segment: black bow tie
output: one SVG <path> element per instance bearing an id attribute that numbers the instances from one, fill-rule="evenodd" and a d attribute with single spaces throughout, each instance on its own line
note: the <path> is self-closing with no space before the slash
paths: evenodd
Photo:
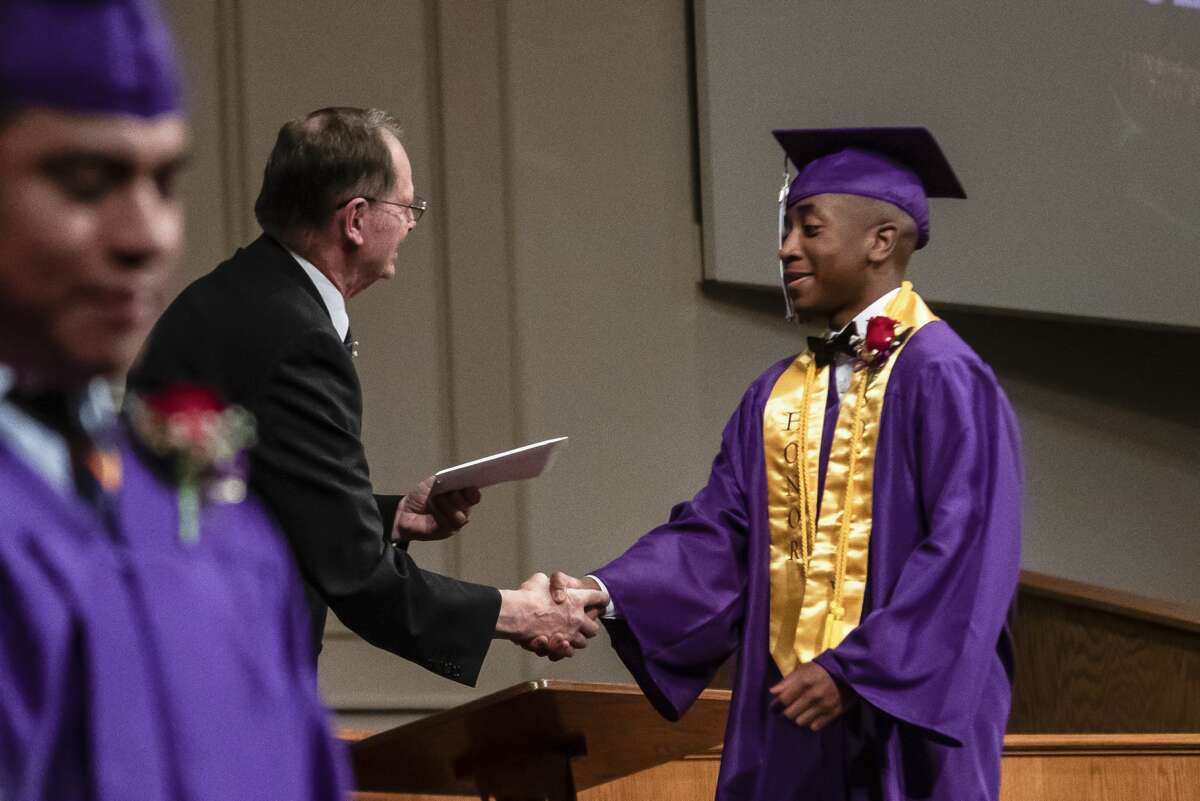
<path id="1" fill-rule="evenodd" d="M 357 347 L 358 343 L 357 340 L 353 339 L 350 330 L 348 329 L 343 343 L 348 353 L 353 357 L 357 357 Z"/>
<path id="2" fill-rule="evenodd" d="M 857 351 L 858 338 L 855 325 L 851 323 L 840 334 L 823 337 L 807 337 L 808 348 L 813 354 L 817 367 L 823 367 L 833 363 L 838 354 L 842 354 L 852 357 L 858 356 Z"/>

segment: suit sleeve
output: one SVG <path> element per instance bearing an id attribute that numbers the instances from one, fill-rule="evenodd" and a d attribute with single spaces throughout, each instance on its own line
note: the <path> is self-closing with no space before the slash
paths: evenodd
<path id="1" fill-rule="evenodd" d="M 501 600 L 496 589 L 456 580 L 419 569 L 406 552 L 387 543 L 380 511 L 394 515 L 398 497 L 374 497 L 360 436 L 361 396 L 353 366 L 341 343 L 321 330 L 300 338 L 276 364 L 251 406 L 259 422 L 259 441 L 252 454 L 251 483 L 271 507 L 286 534 L 304 578 L 347 626 L 371 643 L 464 684 L 474 685 L 493 634 Z"/>
<path id="2" fill-rule="evenodd" d="M 383 495 L 375 494 L 374 499 L 378 510 L 383 536 L 386 542 L 391 540 L 392 529 L 398 507 L 403 498 L 403 495 Z M 394 543 L 395 547 L 407 550 L 408 540 L 401 540 Z"/>

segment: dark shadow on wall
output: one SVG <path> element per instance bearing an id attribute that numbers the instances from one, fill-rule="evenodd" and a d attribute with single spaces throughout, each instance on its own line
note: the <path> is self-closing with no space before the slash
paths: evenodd
<path id="1" fill-rule="evenodd" d="M 1092 401 L 1200 430 L 1200 330 L 1142 326 L 1082 318 L 1055 318 L 1003 311 L 962 307 L 931 302 L 932 309 L 955 329 L 1004 380 L 1016 380 L 1088 398 Z M 771 288 L 706 281 L 701 283 L 701 294 L 710 301 L 780 318 L 782 302 L 778 291 Z"/>

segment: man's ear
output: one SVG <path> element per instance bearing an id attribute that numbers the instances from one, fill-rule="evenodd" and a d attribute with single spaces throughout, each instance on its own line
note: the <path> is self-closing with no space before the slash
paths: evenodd
<path id="1" fill-rule="evenodd" d="M 889 221 L 877 224 L 869 234 L 867 259 L 871 264 L 880 264 L 888 260 L 895 250 L 899 237 L 898 227 L 894 222 Z"/>
<path id="2" fill-rule="evenodd" d="M 364 242 L 364 234 L 366 222 L 366 214 L 369 203 L 365 198 L 355 198 L 338 211 L 338 229 L 344 241 L 357 247 L 361 247 Z"/>

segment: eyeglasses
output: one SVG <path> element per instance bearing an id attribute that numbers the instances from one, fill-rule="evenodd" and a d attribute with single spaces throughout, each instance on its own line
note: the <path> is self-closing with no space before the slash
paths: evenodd
<path id="1" fill-rule="evenodd" d="M 386 200 L 369 196 L 356 196 L 373 203 L 380 203 L 408 209 L 413 217 L 413 223 L 416 224 L 429 207 L 429 201 L 415 196 L 412 204 Z M 352 197 L 339 204 L 336 208 L 342 208 L 351 202 L 356 198 Z"/>

